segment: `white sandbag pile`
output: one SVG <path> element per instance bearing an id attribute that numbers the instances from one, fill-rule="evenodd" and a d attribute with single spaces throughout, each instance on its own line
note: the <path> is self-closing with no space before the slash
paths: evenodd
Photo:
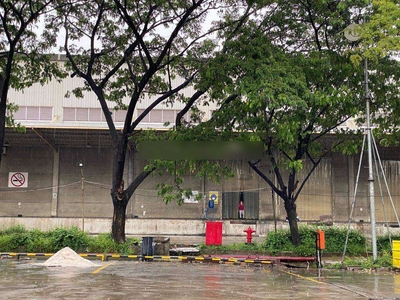
<path id="1" fill-rule="evenodd" d="M 89 260 L 85 259 L 77 254 L 77 253 L 70 248 L 69 247 L 65 247 L 56 253 L 45 262 L 43 264 L 44 266 L 51 267 L 82 267 L 80 268 L 94 267 L 99 266 Z"/>

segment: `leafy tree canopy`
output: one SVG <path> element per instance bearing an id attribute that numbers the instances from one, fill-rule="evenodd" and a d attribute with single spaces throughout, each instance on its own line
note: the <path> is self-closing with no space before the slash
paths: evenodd
<path id="1" fill-rule="evenodd" d="M 36 1 L 30 0 L 24 1 L 0 1 L 0 144 L 3 145 L 4 141 L 5 126 L 14 126 L 16 125 L 13 119 L 13 114 L 18 108 L 8 101 L 8 92 L 10 88 L 20 90 L 30 86 L 36 83 L 44 84 L 53 78 L 60 78 L 64 77 L 64 73 L 60 70 L 57 64 L 52 62 L 48 52 L 55 44 L 56 35 L 49 35 L 48 33 L 40 34 L 40 25 L 48 26 L 48 22 L 40 23 L 41 17 L 49 13 L 56 5 L 55 1 L 51 0 Z"/>
<path id="2" fill-rule="evenodd" d="M 362 46 L 364 47 L 365 55 L 371 59 L 375 59 L 376 56 L 381 56 L 383 57 L 393 55 L 399 57 L 400 43 L 400 2 L 397 0 L 373 0 L 371 9 L 366 17 L 366 22 L 361 27 Z"/>
<path id="3" fill-rule="evenodd" d="M 125 183 L 123 179 L 128 149 L 134 149 L 138 140 L 138 125 L 155 108 L 160 104 L 169 105 L 179 102 L 183 108 L 178 120 L 192 108 L 194 102 L 201 101 L 206 91 L 206 87 L 200 85 L 198 77 L 200 71 L 207 67 L 207 63 L 214 55 L 217 45 L 224 42 L 222 31 L 227 32 L 240 27 L 257 8 L 259 4 L 255 2 L 250 5 L 241 1 L 209 1 L 205 0 L 187 1 L 133 1 L 103 0 L 101 1 L 68 1 L 50 18 L 54 31 L 62 27 L 65 32 L 65 39 L 62 49 L 66 54 L 71 75 L 84 79 L 84 85 L 72 91 L 74 96 L 82 98 L 86 92 L 93 91 L 96 95 L 106 120 L 114 146 L 111 196 L 114 207 L 112 233 L 114 240 L 121 242 L 126 238 L 124 230 L 126 206 L 135 190 L 144 179 L 155 170 L 156 165 L 151 165 L 130 182 Z M 124 109 L 126 113 L 122 130 L 117 130 L 110 111 Z M 216 21 L 209 23 L 207 17 L 211 13 Z M 138 105 L 146 100 L 144 107 Z M 222 19 L 221 15 L 229 16 Z"/>
<path id="4" fill-rule="evenodd" d="M 223 49 L 215 58 L 209 68 L 202 73 L 203 84 L 210 87 L 210 98 L 218 103 L 219 107 L 214 113 L 210 121 L 194 129 L 202 132 L 207 129 L 214 133 L 216 128 L 223 133 L 264 142 L 267 162 L 274 171 L 272 174 L 259 167 L 259 162 L 249 161 L 250 166 L 261 176 L 284 201 L 292 233 L 292 240 L 295 245 L 299 243 L 296 218 L 296 201 L 304 185 L 321 160 L 332 150 L 337 149 L 349 154 L 358 152 L 359 137 L 354 141 L 349 140 L 349 132 L 357 132 L 357 127 L 348 126 L 352 118 L 359 117 L 359 121 L 363 123 L 364 107 L 364 70 L 351 62 L 351 50 L 354 46 L 344 37 L 343 30 L 350 24 L 360 22 L 367 5 L 366 1 L 322 1 L 269 1 L 264 9 L 260 12 L 230 40 L 225 44 Z M 393 92 L 397 87 L 398 81 L 389 82 L 391 77 L 399 72 L 393 69 L 393 63 L 386 58 L 378 57 L 372 66 L 378 71 L 370 75 L 370 86 L 377 94 L 397 100 L 399 95 Z M 379 106 L 375 105 L 372 111 L 379 112 Z M 304 169 L 306 159 L 310 168 Z"/>

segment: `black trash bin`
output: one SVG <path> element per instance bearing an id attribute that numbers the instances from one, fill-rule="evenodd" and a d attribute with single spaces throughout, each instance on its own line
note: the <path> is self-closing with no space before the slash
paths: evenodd
<path id="1" fill-rule="evenodd" d="M 154 254 L 153 237 L 142 237 L 141 254 L 143 256 L 153 256 Z"/>

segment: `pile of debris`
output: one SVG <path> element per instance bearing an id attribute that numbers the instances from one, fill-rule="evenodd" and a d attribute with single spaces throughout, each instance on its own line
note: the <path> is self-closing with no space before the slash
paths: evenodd
<path id="1" fill-rule="evenodd" d="M 89 260 L 85 259 L 77 254 L 77 253 L 70 248 L 69 247 L 65 247 L 56 253 L 45 262 L 43 264 L 44 266 L 51 267 L 78 267 L 82 268 L 93 267 L 99 266 L 98 265 Z"/>

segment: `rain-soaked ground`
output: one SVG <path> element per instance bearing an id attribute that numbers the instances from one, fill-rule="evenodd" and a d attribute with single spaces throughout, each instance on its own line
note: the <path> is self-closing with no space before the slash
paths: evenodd
<path id="1" fill-rule="evenodd" d="M 88 268 L 45 267 L 39 264 L 44 261 L 28 260 L 30 261 L 3 259 L 0 263 L 0 299 L 216 299 L 342 299 L 400 299 L 400 274 L 393 272 L 360 272 L 296 268 L 290 269 L 282 266 L 256 265 L 237 265 L 206 263 L 184 263 L 176 261 L 168 262 L 111 261 L 105 262 L 95 261 L 99 266 Z"/>

